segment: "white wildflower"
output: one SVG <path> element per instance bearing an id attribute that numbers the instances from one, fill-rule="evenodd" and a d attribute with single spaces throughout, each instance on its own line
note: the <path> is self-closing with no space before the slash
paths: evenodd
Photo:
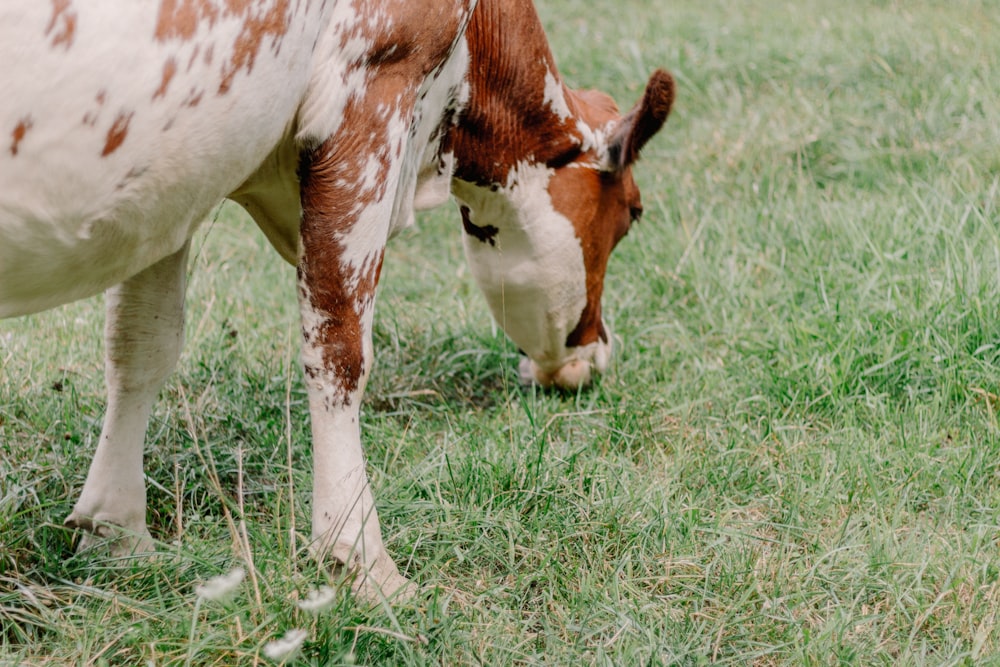
<path id="1" fill-rule="evenodd" d="M 244 579 L 245 573 L 244 568 L 237 567 L 228 573 L 223 575 L 219 575 L 211 578 L 203 584 L 196 587 L 195 592 L 199 599 L 215 601 L 224 601 L 232 597 Z"/>
<path id="2" fill-rule="evenodd" d="M 302 610 L 314 614 L 318 614 L 330 608 L 333 604 L 335 600 L 336 594 L 335 590 L 325 585 L 313 590 L 307 594 L 306 598 L 297 602 L 297 606 Z"/>
<path id="3" fill-rule="evenodd" d="M 282 663 L 290 659 L 296 655 L 300 649 L 307 635 L 306 630 L 300 629 L 293 629 L 286 632 L 280 639 L 269 642 L 263 649 L 264 655 L 271 660 L 278 663 Z"/>

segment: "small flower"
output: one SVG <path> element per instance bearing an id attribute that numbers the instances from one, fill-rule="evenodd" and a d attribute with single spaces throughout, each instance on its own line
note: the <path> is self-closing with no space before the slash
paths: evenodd
<path id="1" fill-rule="evenodd" d="M 242 568 L 238 567 L 224 575 L 219 575 L 211 578 L 203 584 L 196 587 L 195 592 L 198 597 L 205 600 L 218 601 L 224 601 L 232 597 L 244 579 L 245 572 Z"/>
<path id="2" fill-rule="evenodd" d="M 297 606 L 302 610 L 316 615 L 330 608 L 334 603 L 336 594 L 335 590 L 325 585 L 313 590 L 307 594 L 306 598 L 297 602 Z"/>
<path id="3" fill-rule="evenodd" d="M 290 659 L 295 656 L 301 647 L 307 635 L 306 631 L 302 629 L 293 629 L 288 631 L 279 639 L 268 643 L 263 650 L 265 656 L 271 660 L 278 663 L 282 663 Z"/>

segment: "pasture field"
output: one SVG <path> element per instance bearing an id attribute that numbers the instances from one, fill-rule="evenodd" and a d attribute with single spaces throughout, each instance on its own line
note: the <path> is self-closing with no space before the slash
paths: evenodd
<path id="1" fill-rule="evenodd" d="M 518 387 L 516 350 L 491 323 L 462 258 L 459 216 L 450 206 L 424 216 L 389 246 L 376 317 L 377 364 L 363 408 L 364 440 L 387 543 L 403 571 L 425 587 L 413 602 L 366 609 L 342 594 L 316 616 L 294 604 L 328 579 L 305 554 L 311 477 L 306 403 L 299 364 L 294 277 L 239 208 L 224 205 L 202 230 L 192 256 L 186 353 L 155 409 L 146 452 L 151 528 L 161 553 L 154 561 L 112 561 L 73 555 L 73 535 L 61 526 L 84 481 L 103 411 L 100 298 L 0 324 L 0 665 L 266 665 L 265 646 L 293 628 L 307 632 L 297 665 L 1000 665 L 1000 7 L 992 0 L 746 0 L 538 0 L 562 72 L 573 86 L 603 88 L 628 107 L 655 66 L 672 69 L 679 83 L 675 111 L 637 169 L 647 214 L 612 257 L 604 300 L 618 351 L 612 367 L 593 390 L 570 396 Z M 196 586 L 239 566 L 247 577 L 229 602 L 198 600 Z"/>

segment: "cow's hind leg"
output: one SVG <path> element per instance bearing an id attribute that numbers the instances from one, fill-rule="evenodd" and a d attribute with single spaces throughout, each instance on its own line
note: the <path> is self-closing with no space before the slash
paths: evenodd
<path id="1" fill-rule="evenodd" d="M 78 547 L 82 550 L 104 543 L 109 543 L 112 554 L 119 555 L 151 550 L 152 545 L 145 521 L 146 493 L 143 475 L 143 443 L 152 406 L 163 383 L 175 366 L 183 342 L 185 273 L 189 243 L 182 249 L 107 292 L 106 297 L 105 350 L 108 403 L 102 431 L 82 492 L 66 524 L 84 531 Z"/>

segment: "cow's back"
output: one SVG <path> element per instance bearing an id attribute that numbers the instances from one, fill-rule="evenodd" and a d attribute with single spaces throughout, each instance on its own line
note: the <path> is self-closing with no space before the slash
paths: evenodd
<path id="1" fill-rule="evenodd" d="M 310 81 L 312 56 L 324 19 L 279 0 L 250 8 L 248 3 L 175 2 L 75 3 L 70 0 L 46 2 L 0 2 L 0 136 L 0 317 L 32 312 L 95 293 L 126 278 L 181 247 L 214 204 L 242 183 L 293 127 L 297 111 Z"/>

